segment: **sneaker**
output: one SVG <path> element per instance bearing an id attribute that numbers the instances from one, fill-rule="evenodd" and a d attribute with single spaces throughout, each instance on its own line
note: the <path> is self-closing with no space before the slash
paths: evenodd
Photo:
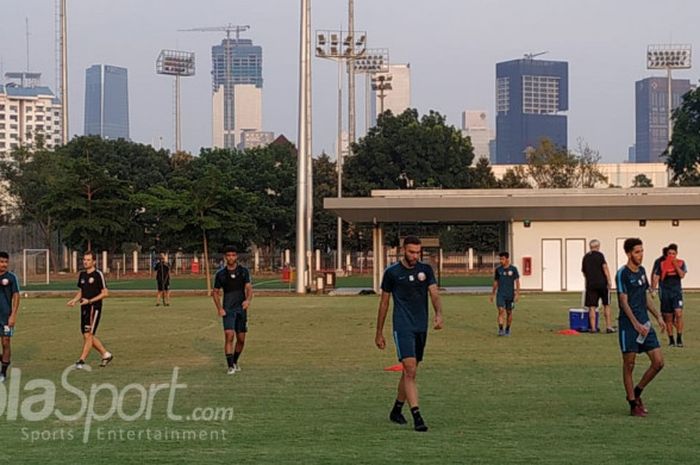
<path id="1" fill-rule="evenodd" d="M 631 409 L 631 416 L 640 417 L 646 417 L 647 413 L 642 406 L 638 404 L 638 405 Z"/>
<path id="2" fill-rule="evenodd" d="M 648 411 L 643 402 L 641 398 L 642 397 L 639 397 L 635 399 L 637 403 L 637 406 L 646 414 L 648 414 Z"/>
<path id="3" fill-rule="evenodd" d="M 683 342 L 681 341 L 682 342 L 678 342 L 674 345 L 678 348 L 683 348 L 684 346 Z"/>
<path id="4" fill-rule="evenodd" d="M 506 329 L 504 333 L 505 336 L 509 336 L 511 335 L 511 331 L 510 329 Z"/>
<path id="5" fill-rule="evenodd" d="M 108 352 L 106 354 L 107 356 L 101 359 L 100 367 L 105 367 L 114 359 L 113 354 L 112 354 Z"/>
<path id="6" fill-rule="evenodd" d="M 423 419 L 419 416 L 420 417 L 414 418 L 414 430 L 418 432 L 427 432 L 428 428 Z"/>
<path id="7" fill-rule="evenodd" d="M 1 374 L 0 375 L 0 384 L 3 384 L 5 382 L 6 378 L 6 376 Z"/>
<path id="8" fill-rule="evenodd" d="M 236 372 L 240 372 L 241 370 L 241 368 L 239 364 L 235 363 L 234 366 L 234 368 Z"/>
<path id="9" fill-rule="evenodd" d="M 674 342 L 669 342 L 669 347 L 676 347 L 676 343 Z"/>
<path id="10" fill-rule="evenodd" d="M 402 411 L 396 411 L 392 410 L 390 413 L 389 418 L 392 422 L 402 425 L 407 424 L 407 420 L 401 412 Z"/>
<path id="11" fill-rule="evenodd" d="M 606 329 L 606 333 L 609 334 L 615 333 L 618 331 L 615 328 L 611 327 L 610 327 Z"/>
<path id="12" fill-rule="evenodd" d="M 236 370 L 235 365 L 234 367 L 230 367 L 227 369 L 227 373 L 228 375 L 232 375 L 236 373 Z"/>
<path id="13" fill-rule="evenodd" d="M 155 306 L 158 307 L 160 306 L 160 303 L 156 303 Z"/>
<path id="14" fill-rule="evenodd" d="M 85 361 L 81 359 L 75 363 L 75 368 L 80 370 L 85 368 Z"/>
<path id="15" fill-rule="evenodd" d="M 505 335 L 505 331 L 503 329 L 499 329 L 498 332 L 498 336 L 503 336 Z"/>

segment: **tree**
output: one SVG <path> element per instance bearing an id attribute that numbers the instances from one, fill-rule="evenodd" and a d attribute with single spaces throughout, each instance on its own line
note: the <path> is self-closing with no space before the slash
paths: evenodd
<path id="1" fill-rule="evenodd" d="M 499 183 L 494 174 L 488 159 L 480 156 L 472 172 L 472 188 L 486 189 L 497 188 Z"/>
<path id="2" fill-rule="evenodd" d="M 700 89 L 695 89 L 684 96 L 681 105 L 674 111 L 673 116 L 674 125 L 671 143 L 664 154 L 666 163 L 673 173 L 672 180 L 673 184 L 684 186 L 700 186 L 700 173 L 698 169 L 700 162 Z"/>
<path id="3" fill-rule="evenodd" d="M 344 170 L 347 192 L 354 196 L 367 196 L 372 189 L 397 189 L 410 186 L 414 188 L 468 188 L 472 186 L 471 164 L 474 156 L 470 141 L 462 136 L 461 132 L 455 128 L 447 125 L 445 117 L 433 111 L 419 118 L 417 110 L 410 109 L 396 116 L 389 112 L 381 115 L 376 126 L 370 129 L 369 133 L 357 143 L 352 145 L 352 156 L 347 158 Z"/>
<path id="4" fill-rule="evenodd" d="M 654 187 L 653 184 L 652 180 L 648 178 L 645 174 L 641 173 L 637 175 L 636 175 L 633 181 L 632 187 L 637 188 L 650 188 Z"/>
<path id="5" fill-rule="evenodd" d="M 522 166 L 516 166 L 516 167 L 507 169 L 499 183 L 499 187 L 508 189 L 525 188 L 532 188 L 532 185 L 528 181 L 527 175 L 525 171 Z"/>
<path id="6" fill-rule="evenodd" d="M 523 167 L 516 167 L 509 179 L 508 183 L 517 183 L 523 180 L 539 188 L 592 188 L 599 183 L 606 183 L 607 179 L 597 167 L 601 156 L 580 139 L 578 143 L 578 154 L 564 148 L 558 147 L 548 139 L 544 138 L 537 147 L 529 151 L 527 155 L 527 164 Z"/>
<path id="7" fill-rule="evenodd" d="M 331 160 L 327 154 L 323 153 L 317 158 L 313 159 L 314 208 L 314 229 L 313 233 L 314 247 L 327 253 L 336 249 L 337 231 L 337 219 L 335 215 L 323 209 L 323 199 L 327 197 L 333 197 L 337 196 L 337 172 L 335 162 Z"/>
<path id="8" fill-rule="evenodd" d="M 43 246 L 50 251 L 51 270 L 56 270 L 57 256 L 52 240 L 57 227 L 54 214 L 54 206 L 62 200 L 56 193 L 56 186 L 60 181 L 60 174 L 58 161 L 52 152 L 42 149 L 32 153 L 25 148 L 20 148 L 11 152 L 10 157 L 0 161 L 0 180 L 7 184 L 10 198 L 5 205 L 10 206 L 8 214 L 22 225 L 37 224 L 42 234 Z"/>

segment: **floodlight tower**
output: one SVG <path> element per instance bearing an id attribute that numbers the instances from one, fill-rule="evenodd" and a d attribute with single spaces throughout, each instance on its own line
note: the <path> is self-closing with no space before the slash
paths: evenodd
<path id="1" fill-rule="evenodd" d="M 162 50 L 157 58 L 156 67 L 157 74 L 175 76 L 175 152 L 181 151 L 181 108 L 180 85 L 180 78 L 195 75 L 195 56 L 193 52 L 170 50 Z"/>
<path id="2" fill-rule="evenodd" d="M 224 147 L 229 148 L 235 148 L 235 138 L 233 110 L 234 106 L 234 95 L 231 56 L 231 34 L 235 32 L 235 46 L 239 45 L 240 33 L 250 29 L 250 25 L 234 25 L 230 23 L 224 26 L 204 27 L 185 29 L 179 29 L 180 32 L 226 32 L 226 39 L 224 43 L 224 61 L 225 73 L 224 82 Z"/>
<path id="3" fill-rule="evenodd" d="M 387 73 L 381 74 L 372 78 L 372 89 L 379 92 L 378 96 L 380 100 L 380 109 L 379 114 L 384 113 L 384 100 L 386 96 L 385 92 L 392 90 L 392 75 Z"/>
<path id="4" fill-rule="evenodd" d="M 386 48 L 379 48 L 375 49 L 367 49 L 362 57 L 357 58 L 354 62 L 355 70 L 356 74 L 366 74 L 365 97 L 365 118 L 366 132 L 369 131 L 371 119 L 371 107 L 370 96 L 371 81 L 372 77 L 378 73 L 386 73 L 389 69 L 389 50 Z"/>
<path id="5" fill-rule="evenodd" d="M 336 163 L 337 177 L 337 196 L 342 198 L 343 151 L 342 136 L 342 63 L 347 60 L 347 66 L 354 68 L 357 60 L 365 56 L 367 35 L 364 31 L 345 32 L 341 30 L 316 31 L 316 57 L 339 61 L 338 92 L 338 123 Z M 337 235 L 336 272 L 342 272 L 342 217 L 337 218 Z M 349 130 L 348 144 L 353 143 L 354 133 L 354 105 L 349 110 Z M 349 74 L 351 83 L 354 79 L 354 72 Z"/>
<path id="6" fill-rule="evenodd" d="M 670 143 L 672 138 L 673 124 L 672 117 L 673 111 L 672 74 L 672 69 L 691 69 L 692 60 L 692 46 L 688 44 L 657 44 L 655 45 L 649 45 L 647 51 L 647 69 L 653 70 L 658 69 L 663 69 L 667 70 L 668 99 L 667 103 L 668 115 L 668 139 Z"/>
<path id="7" fill-rule="evenodd" d="M 60 57 L 59 61 L 60 65 L 60 84 L 61 106 L 62 132 L 62 145 L 67 144 L 69 137 L 69 123 L 68 100 L 68 58 L 67 35 L 67 0 L 60 0 L 59 11 L 59 39 Z"/>

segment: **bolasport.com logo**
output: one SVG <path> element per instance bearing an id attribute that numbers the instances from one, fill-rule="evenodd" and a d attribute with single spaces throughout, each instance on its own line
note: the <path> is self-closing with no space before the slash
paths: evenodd
<path id="1" fill-rule="evenodd" d="M 233 420 L 234 407 L 196 407 L 188 414 L 175 414 L 176 397 L 187 389 L 187 384 L 178 382 L 179 368 L 174 368 L 169 382 L 146 385 L 135 383 L 120 387 L 110 383 L 94 383 L 86 388 L 80 388 L 71 383 L 70 376 L 76 369 L 73 364 L 62 372 L 60 386 L 48 379 L 33 379 L 23 382 L 21 369 L 11 368 L 7 382 L 0 384 L 0 421 L 22 421 L 34 423 L 56 420 L 65 423 L 65 427 L 52 430 L 27 427 L 20 428 L 21 439 L 25 442 L 82 440 L 85 444 L 91 440 L 106 441 L 207 441 L 226 440 L 226 431 L 222 429 L 198 429 L 191 426 L 212 423 L 218 424 Z M 161 406 L 166 400 L 165 415 L 171 426 L 147 428 L 113 427 L 107 425 L 110 420 L 120 420 L 126 423 L 149 421 L 156 417 L 162 417 L 163 412 L 154 412 L 156 403 Z M 87 365 L 82 371 L 92 371 Z M 59 400 L 69 406 L 59 406 Z"/>

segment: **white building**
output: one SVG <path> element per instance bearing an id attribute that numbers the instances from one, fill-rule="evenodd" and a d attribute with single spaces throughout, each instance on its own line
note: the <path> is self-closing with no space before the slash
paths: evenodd
<path id="1" fill-rule="evenodd" d="M 224 90 L 222 85 L 213 93 L 212 100 L 212 146 L 220 148 L 225 147 L 225 135 L 229 132 L 233 138 L 233 146 L 237 147 L 241 142 L 243 132 L 251 132 L 262 131 L 262 89 L 252 84 L 235 84 L 234 88 L 233 103 L 233 126 L 232 131 L 225 131 L 224 110 Z"/>
<path id="2" fill-rule="evenodd" d="M 627 238 L 641 238 L 645 251 L 644 264 L 648 273 L 663 247 L 671 243 L 678 244 L 680 257 L 692 264 L 700 259 L 700 243 L 695 237 L 700 227 L 700 188 L 658 188 L 654 189 L 549 189 L 425 190 L 372 190 L 371 197 L 355 198 L 324 198 L 324 208 L 337 214 L 347 221 L 374 225 L 373 244 L 374 270 L 374 286 L 377 291 L 385 262 L 384 227 L 398 223 L 462 224 L 466 222 L 499 223 L 501 248 L 510 252 L 512 261 L 520 270 L 522 289 L 559 292 L 564 291 L 582 291 L 584 283 L 580 264 L 591 239 L 598 239 L 612 271 L 619 269 L 628 261 L 621 247 Z M 700 289 L 700 273 L 689 273 L 683 282 L 684 288 Z"/>
<path id="3" fill-rule="evenodd" d="M 491 143 L 495 137 L 494 132 L 489 125 L 487 112 L 479 110 L 467 110 L 462 113 L 462 133 L 464 137 L 469 137 L 473 146 L 474 152 L 476 158 L 483 158 L 490 159 L 490 151 Z"/>
<path id="4" fill-rule="evenodd" d="M 401 114 L 407 109 L 411 107 L 411 73 L 410 64 L 393 64 L 389 66 L 388 72 L 382 73 L 378 73 L 373 77 L 376 79 L 383 75 L 385 79 L 391 76 L 391 90 L 385 90 L 383 94 L 383 107 L 385 111 L 390 110 L 395 115 Z M 374 97 L 373 101 L 375 110 L 373 113 L 376 121 L 376 117 L 381 112 L 382 104 L 382 95 L 380 91 L 373 91 Z"/>
<path id="5" fill-rule="evenodd" d="M 6 154 L 19 146 L 34 147 L 40 137 L 44 140 L 44 147 L 51 148 L 61 143 L 61 104 L 52 91 L 47 87 L 40 86 L 32 87 L 24 87 L 13 84 L 0 85 L 0 154 Z"/>
<path id="6" fill-rule="evenodd" d="M 667 166 L 663 163 L 602 163 L 597 165 L 599 169 L 607 178 L 607 182 L 598 183 L 595 188 L 607 188 L 611 185 L 624 188 L 632 187 L 636 176 L 642 174 L 651 180 L 654 188 L 661 188 L 668 187 L 671 176 Z M 507 170 L 524 165 L 492 165 L 492 169 L 494 174 L 497 179 L 502 179 Z"/>

